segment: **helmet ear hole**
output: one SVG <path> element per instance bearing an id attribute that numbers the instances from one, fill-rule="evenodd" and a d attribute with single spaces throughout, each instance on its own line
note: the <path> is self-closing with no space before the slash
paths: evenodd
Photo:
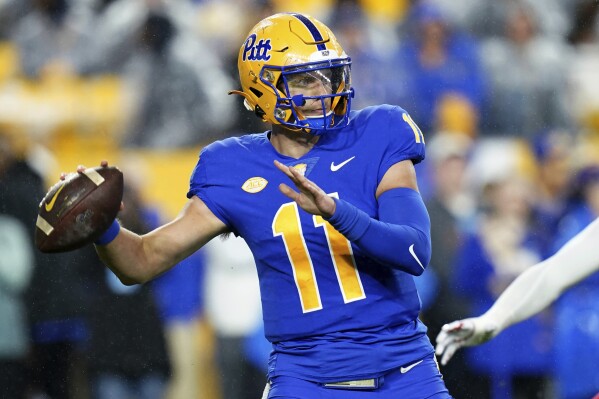
<path id="1" fill-rule="evenodd" d="M 261 119 L 264 119 L 264 117 L 266 114 L 259 105 L 256 105 L 254 111 L 257 117 Z"/>
<path id="2" fill-rule="evenodd" d="M 263 94 L 262 92 L 253 87 L 251 87 L 249 88 L 251 92 L 255 95 L 256 95 L 256 97 L 260 98 Z"/>

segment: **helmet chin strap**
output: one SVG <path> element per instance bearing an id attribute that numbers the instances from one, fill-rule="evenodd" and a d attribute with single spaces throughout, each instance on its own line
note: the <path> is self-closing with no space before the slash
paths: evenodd
<path id="1" fill-rule="evenodd" d="M 318 116 L 304 117 L 300 122 L 304 124 L 303 129 L 307 131 L 311 134 L 317 136 L 324 134 L 327 130 L 325 127 L 333 126 L 334 122 L 335 115 L 333 111 L 329 111 L 324 117 Z"/>
<path id="2" fill-rule="evenodd" d="M 294 106 L 295 113 L 297 114 L 299 120 L 296 122 L 303 124 L 302 129 L 313 135 L 320 135 L 324 133 L 326 129 L 324 127 L 332 126 L 334 115 L 332 110 L 328 111 L 324 116 L 305 116 L 298 107 L 304 106 L 306 102 L 303 94 L 299 94 L 290 98 Z"/>

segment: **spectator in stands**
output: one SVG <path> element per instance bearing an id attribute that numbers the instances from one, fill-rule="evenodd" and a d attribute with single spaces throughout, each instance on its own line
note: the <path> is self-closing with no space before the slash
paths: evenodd
<path id="1" fill-rule="evenodd" d="M 90 263 L 94 263 L 93 271 L 97 274 L 95 279 L 97 286 L 89 317 L 90 339 L 88 357 L 91 386 L 93 399 L 109 399 L 130 397 L 140 399 L 162 399 L 166 391 L 170 368 L 163 323 L 159 316 L 158 305 L 151 285 L 124 286 L 114 274 L 103 266 L 92 248 L 87 247 L 87 255 Z M 127 206 L 119 215 L 120 222 L 130 229 L 142 233 L 149 230 L 144 217 L 144 209 L 138 195 L 127 185 L 124 196 Z"/>
<path id="2" fill-rule="evenodd" d="M 164 334 L 170 367 L 170 374 L 164 397 L 168 399 L 181 399 L 209 397 L 210 391 L 206 385 L 209 378 L 205 377 L 211 369 L 208 363 L 210 350 L 205 343 L 203 326 L 204 298 L 203 292 L 204 266 L 204 251 L 198 251 L 170 270 L 148 284 L 153 297 L 152 306 L 158 314 Z M 141 231 L 155 228 L 163 222 L 161 210 L 157 204 L 153 204 L 145 199 L 141 189 L 142 182 L 146 180 L 146 167 L 141 159 L 136 159 L 129 156 L 118 164 L 127 176 L 127 192 L 126 206 L 122 214 L 134 213 L 134 218 L 128 216 L 129 221 L 134 220 L 136 228 Z"/>
<path id="3" fill-rule="evenodd" d="M 26 358 L 30 350 L 29 329 L 24 299 L 23 295 L 29 283 L 34 264 L 33 247 L 31 241 L 30 231 L 24 225 L 25 220 L 21 220 L 10 203 L 9 192 L 10 186 L 7 181 L 13 178 L 5 173 L 12 163 L 14 154 L 7 137 L 0 132 L 0 194 L 0 240 L 0 373 L 0 397 L 7 398 L 24 399 L 27 385 Z"/>
<path id="4" fill-rule="evenodd" d="M 469 101 L 478 113 L 486 98 L 486 78 L 479 56 L 478 43 L 466 34 L 456 29 L 437 6 L 427 1 L 422 1 L 415 4 L 406 18 L 405 31 L 398 50 L 391 59 L 394 74 L 393 78 L 387 81 L 389 93 L 387 101 L 393 104 L 401 104 L 409 112 L 425 133 L 433 129 L 438 106 L 446 95 L 460 95 Z"/>
<path id="5" fill-rule="evenodd" d="M 559 224 L 566 211 L 568 191 L 570 183 L 573 177 L 573 161 L 572 148 L 575 138 L 570 134 L 560 131 L 547 131 L 540 134 L 532 139 L 530 144 L 534 158 L 536 169 L 534 182 L 536 197 L 532 212 L 532 221 L 534 232 L 542 246 L 543 260 L 554 253 L 554 242 Z"/>
<path id="6" fill-rule="evenodd" d="M 470 308 L 462 296 L 458 295 L 453 284 L 455 271 L 455 256 L 462 242 L 463 235 L 473 218 L 476 205 L 469 189 L 466 173 L 467 164 L 472 142 L 470 138 L 460 133 L 439 132 L 427 142 L 427 156 L 432 164 L 433 189 L 431 195 L 426 201 L 431 219 L 435 221 L 431 226 L 432 255 L 430 264 L 425 273 L 434 273 L 437 281 L 435 293 L 428 306 L 423 306 L 421 317 L 428 327 L 429 338 L 433 339 L 447 320 L 454 320 L 453 315 L 468 316 Z M 448 388 L 456 398 L 477 398 L 481 391 L 478 381 L 463 357 L 454 359 L 455 363 L 443 370 L 444 380 Z M 468 380 L 469 384 L 464 384 L 463 380 Z"/>
<path id="7" fill-rule="evenodd" d="M 86 338 L 85 314 L 87 310 L 89 286 L 85 267 L 85 260 L 80 259 L 81 252 L 47 255 L 34 250 L 34 266 L 32 278 L 25 295 L 28 319 L 31 324 L 32 355 L 30 360 L 31 376 L 29 389 L 35 394 L 46 394 L 55 399 L 69 399 L 69 393 L 76 384 L 75 379 L 81 378 L 82 362 L 80 345 Z M 29 238 L 34 236 L 39 202 L 46 192 L 42 178 L 32 168 L 26 159 L 28 150 L 25 143 L 23 147 L 1 158 L 2 168 L 0 197 L 4 213 L 11 214 L 25 226 Z"/>
<path id="8" fill-rule="evenodd" d="M 156 279 L 151 283 L 152 289 L 156 297 L 160 315 L 165 331 L 172 372 L 166 397 L 170 399 L 202 398 L 208 396 L 210 391 L 205 385 L 213 377 L 210 373 L 213 368 L 209 363 L 211 348 L 207 348 L 207 336 L 204 317 L 204 298 L 203 285 L 205 270 L 205 256 L 204 251 L 200 250 L 181 262 L 175 267 Z"/>
<path id="9" fill-rule="evenodd" d="M 568 15 L 569 16 L 574 3 L 581 0 L 570 0 L 566 1 L 560 0 L 476 0 L 468 14 L 465 26 L 471 33 L 482 39 L 486 39 L 498 36 L 504 36 L 505 28 L 504 22 L 513 7 L 523 5 L 529 8 L 537 17 L 537 26 L 540 34 L 546 37 L 550 40 L 562 40 L 566 35 L 569 25 Z M 435 0 L 438 1 L 448 1 L 446 0 Z"/>
<path id="10" fill-rule="evenodd" d="M 568 290 L 556 303 L 556 332 L 555 359 L 556 369 L 555 374 L 560 398 L 571 399 L 591 397 L 599 391 L 599 382 L 596 371 L 597 358 L 599 357 L 599 299 L 599 273 L 594 273 Z M 571 199 L 571 205 L 561 224 L 557 234 L 554 249 L 557 250 L 599 216 L 599 163 L 582 167 L 575 176 Z"/>
<path id="11" fill-rule="evenodd" d="M 140 29 L 148 12 L 147 7 L 143 1 L 125 0 L 98 0 L 90 4 L 88 11 L 94 33 L 92 40 L 93 54 L 85 70 L 92 74 L 118 74 L 123 65 L 127 60 L 135 47 L 136 32 Z"/>
<path id="12" fill-rule="evenodd" d="M 217 238 L 208 243 L 205 248 L 207 256 L 206 295 L 206 316 L 215 333 L 216 338 L 215 357 L 222 399 L 251 399 L 260 397 L 266 378 L 266 366 L 270 350 L 264 353 L 265 344 L 260 345 L 266 341 L 263 335 L 258 338 L 253 334 L 262 330 L 262 317 L 259 286 L 255 263 L 249 248 L 241 237 L 229 237 L 225 239 Z M 252 350 L 263 353 L 260 367 L 251 361 L 246 348 L 249 343 L 253 346 Z"/>
<path id="13" fill-rule="evenodd" d="M 168 16 L 161 14 L 149 14 L 139 33 L 138 42 L 129 61 L 125 67 L 125 79 L 136 79 L 135 91 L 139 99 L 132 123 L 124 139 L 125 146 L 157 148 L 172 148 L 198 144 L 206 139 L 206 127 L 203 123 L 203 115 L 208 98 L 200 87 L 195 73 L 191 68 L 175 58 L 170 52 L 170 45 L 176 33 L 176 27 Z"/>
<path id="14" fill-rule="evenodd" d="M 199 36 L 189 28 L 191 15 L 182 2 L 162 3 L 146 3 L 133 0 L 115 0 L 97 11 L 94 16 L 94 29 L 98 32 L 93 43 L 95 56 L 88 68 L 95 73 L 112 73 L 122 77 L 129 90 L 131 101 L 130 122 L 123 138 L 124 146 L 152 148 L 178 148 L 191 145 L 199 145 L 226 134 L 237 119 L 233 98 L 221 94 L 235 87 L 233 81 L 223 70 L 222 63 Z"/>
<path id="15" fill-rule="evenodd" d="M 529 223 L 531 196 L 529 183 L 514 173 L 508 172 L 483 184 L 482 211 L 476 230 L 466 236 L 464 243 L 459 249 L 456 259 L 455 288 L 468 299 L 471 305 L 470 313 L 482 312 L 488 309 L 496 298 L 511 281 L 524 270 L 541 260 L 541 250 L 533 235 Z M 489 344 L 467 350 L 466 357 L 471 367 L 479 374 L 489 379 L 490 389 L 483 397 L 502 398 L 544 398 L 547 392 L 552 358 L 551 322 L 545 313 L 521 324 Z"/>
<path id="16" fill-rule="evenodd" d="M 24 399 L 27 379 L 26 368 L 26 359 L 29 349 L 27 316 L 22 295 L 29 282 L 33 265 L 33 258 L 31 241 L 23 224 L 15 218 L 0 211 L 0 262 L 0 320 L 3 320 L 0 324 L 0 396 L 4 398 Z"/>
<path id="17" fill-rule="evenodd" d="M 578 0 L 572 20 L 572 26 L 567 38 L 572 50 L 569 55 L 567 75 L 568 83 L 568 106 L 577 124 L 582 127 L 583 131 L 594 137 L 594 141 L 587 143 L 589 150 L 594 147 L 595 151 L 593 155 L 595 160 L 599 161 L 598 139 L 599 135 L 599 75 L 597 71 L 599 67 L 599 3 L 593 0 Z"/>
<path id="18" fill-rule="evenodd" d="M 355 97 L 353 104 L 356 109 L 377 104 L 387 99 L 388 81 L 380 78 L 380 74 L 394 72 L 390 67 L 389 58 L 391 54 L 383 52 L 375 45 L 373 30 L 373 22 L 363 10 L 361 6 L 351 1 L 339 1 L 334 13 L 336 17 L 333 22 L 333 27 L 340 42 L 344 44 L 345 52 L 352 55 L 352 86 L 359 95 Z M 387 43 L 390 47 L 393 39 L 388 37 Z"/>
<path id="19" fill-rule="evenodd" d="M 470 30 L 471 27 L 472 13 L 485 1 L 481 0 L 429 0 L 441 8 L 453 24 L 463 30 Z"/>
<path id="20" fill-rule="evenodd" d="M 89 248 L 83 248 L 70 253 L 52 254 L 39 254 L 31 284 L 28 291 L 28 305 L 29 315 L 32 325 L 33 355 L 31 362 L 31 390 L 38 395 L 46 395 L 53 399 L 71 399 L 76 392 L 87 392 L 88 386 L 86 374 L 85 351 L 89 336 L 88 318 L 96 284 L 92 270 L 94 259 L 90 257 Z"/>
<path id="21" fill-rule="evenodd" d="M 516 137 L 531 138 L 543 130 L 557 128 L 570 128 L 570 120 L 566 107 L 565 74 L 568 61 L 568 50 L 561 42 L 550 39 L 540 34 L 537 19 L 533 9 L 522 4 L 517 4 L 509 7 L 504 20 L 504 35 L 491 38 L 485 41 L 482 48 L 482 58 L 486 70 L 490 77 L 492 95 L 481 119 L 483 126 L 481 133 L 485 135 L 504 135 Z"/>
<path id="22" fill-rule="evenodd" d="M 48 74 L 80 74 L 91 57 L 92 53 L 91 42 L 90 21 L 78 12 L 77 3 L 73 3 L 68 0 L 33 0 L 33 10 L 21 19 L 10 35 L 11 40 L 16 44 L 19 51 L 22 73 L 29 78 L 38 78 Z"/>
<path id="23" fill-rule="evenodd" d="M 5 41 L 9 40 L 15 26 L 20 20 L 22 18 L 29 13 L 32 7 L 30 0 L 5 0 L 0 3 L 0 41 Z"/>

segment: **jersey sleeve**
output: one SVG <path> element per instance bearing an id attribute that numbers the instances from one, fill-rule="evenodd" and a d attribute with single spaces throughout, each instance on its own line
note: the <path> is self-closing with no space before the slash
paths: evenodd
<path id="1" fill-rule="evenodd" d="M 410 159 L 415 164 L 421 162 L 425 157 L 425 143 L 423 133 L 406 111 L 396 106 L 392 107 L 384 107 L 383 112 L 386 112 L 386 125 L 381 133 L 385 146 L 379 172 L 379 181 L 391 166 L 401 161 Z"/>
<path id="2" fill-rule="evenodd" d="M 202 200 L 215 216 L 219 218 L 226 225 L 230 227 L 231 226 L 226 214 L 215 199 L 218 198 L 215 193 L 218 182 L 210 180 L 209 176 L 216 176 L 218 175 L 209 173 L 210 161 L 214 156 L 211 146 L 208 146 L 203 148 L 200 153 L 198 161 L 190 177 L 190 187 L 186 197 L 189 198 L 196 196 Z"/>

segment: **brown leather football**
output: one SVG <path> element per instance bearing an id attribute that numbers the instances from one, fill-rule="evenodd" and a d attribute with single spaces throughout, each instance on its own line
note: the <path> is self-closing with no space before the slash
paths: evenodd
<path id="1" fill-rule="evenodd" d="M 122 172 L 117 167 L 98 167 L 85 169 L 83 173 L 73 173 L 57 183 L 50 189 L 40 204 L 36 226 L 35 244 L 39 250 L 46 253 L 63 252 L 77 249 L 98 239 L 101 234 L 106 231 L 118 214 L 123 195 L 124 180 Z"/>

